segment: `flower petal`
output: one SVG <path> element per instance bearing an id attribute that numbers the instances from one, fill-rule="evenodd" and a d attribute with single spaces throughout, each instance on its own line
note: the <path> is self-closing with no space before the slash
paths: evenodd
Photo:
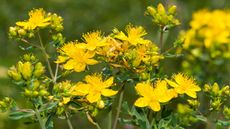
<path id="1" fill-rule="evenodd" d="M 86 97 L 87 100 L 91 103 L 98 102 L 96 101 L 100 100 L 101 96 L 101 94 L 96 92 L 94 93 L 88 94 Z"/>
<path id="2" fill-rule="evenodd" d="M 144 107 L 148 106 L 149 102 L 147 101 L 149 100 L 143 97 L 138 98 L 135 102 L 134 105 L 138 107 Z"/>
<path id="3" fill-rule="evenodd" d="M 118 91 L 116 91 L 109 89 L 103 89 L 101 92 L 102 95 L 108 97 L 113 96 L 113 95 L 117 94 Z"/>
<path id="4" fill-rule="evenodd" d="M 160 103 L 156 101 L 152 101 L 149 105 L 152 110 L 155 111 L 159 111 L 161 109 L 160 104 Z"/>
<path id="5" fill-rule="evenodd" d="M 174 87 L 178 87 L 178 84 L 170 80 L 166 79 L 165 79 L 170 86 Z"/>
<path id="6" fill-rule="evenodd" d="M 114 77 L 111 77 L 105 81 L 105 85 L 107 86 L 105 86 L 106 88 L 111 86 L 113 83 Z"/>

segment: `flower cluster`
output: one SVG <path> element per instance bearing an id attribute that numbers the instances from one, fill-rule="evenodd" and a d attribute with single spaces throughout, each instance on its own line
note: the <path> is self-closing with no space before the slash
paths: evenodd
<path id="1" fill-rule="evenodd" d="M 141 107 L 145 107 L 148 106 L 154 111 L 159 111 L 160 109 L 160 102 L 163 103 L 170 101 L 173 98 L 177 97 L 179 93 L 180 94 L 186 94 L 191 97 L 194 98 L 196 98 L 197 97 L 196 92 L 200 91 L 201 90 L 194 80 L 181 73 L 177 73 L 179 74 L 173 75 L 172 80 L 167 79 L 163 80 L 157 80 L 153 87 L 149 82 L 139 83 L 137 84 L 135 88 L 139 95 L 143 96 L 135 101 L 135 106 Z M 168 85 L 172 86 L 173 88 L 168 89 Z"/>
<path id="2" fill-rule="evenodd" d="M 230 12 L 229 11 L 217 10 L 212 11 L 206 10 L 199 10 L 201 11 L 194 13 L 191 23 L 190 21 L 190 26 L 191 28 L 183 34 L 183 35 L 185 39 L 184 45 L 183 45 L 185 49 L 192 48 L 196 50 L 195 54 L 198 55 L 196 54 L 202 53 L 202 49 L 203 47 L 207 49 L 208 49 L 211 54 L 212 57 L 218 57 L 220 56 L 225 58 L 229 58 L 230 56 L 229 51 L 230 53 L 230 28 L 230 20 L 228 17 L 230 16 Z"/>
<path id="3" fill-rule="evenodd" d="M 126 69 L 131 69 L 134 71 L 139 73 L 145 70 L 151 70 L 158 65 L 159 60 L 163 59 L 163 56 L 159 54 L 159 50 L 157 46 L 149 40 L 143 38 L 143 36 L 147 34 L 142 26 L 137 26 L 127 25 L 126 30 L 126 34 L 123 32 L 116 29 L 113 30 L 113 33 L 108 36 L 102 36 L 100 31 L 90 32 L 92 33 L 83 34 L 83 42 L 76 41 L 67 43 L 62 46 L 59 50 L 60 55 L 55 63 L 63 64 L 63 68 L 67 70 L 73 70 L 77 72 L 81 72 L 84 71 L 87 65 L 92 65 L 96 64 L 101 60 L 108 63 L 115 67 L 123 67 Z M 98 57 L 98 60 L 95 58 Z"/>

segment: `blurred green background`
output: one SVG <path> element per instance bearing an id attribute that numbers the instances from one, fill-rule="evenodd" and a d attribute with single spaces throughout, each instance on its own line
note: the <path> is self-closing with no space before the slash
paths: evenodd
<path id="1" fill-rule="evenodd" d="M 67 40 L 68 41 L 79 39 L 82 33 L 94 30 L 100 30 L 106 34 L 110 32 L 114 27 L 122 29 L 128 24 L 131 23 L 135 25 L 143 25 L 146 29 L 148 33 L 148 37 L 157 43 L 159 38 L 158 30 L 156 26 L 153 25 L 150 18 L 145 16 L 144 15 L 145 10 L 148 5 L 152 5 L 156 6 L 160 1 L 164 4 L 169 4 L 173 3 L 177 5 L 178 9 L 178 16 L 182 24 L 178 27 L 167 33 L 165 37 L 165 47 L 172 45 L 171 43 L 175 40 L 180 30 L 187 29 L 193 13 L 194 11 L 205 8 L 214 9 L 224 9 L 230 7 L 230 0 L 32 0 L 0 0 L 0 97 L 6 96 L 10 96 L 19 101 L 21 101 L 21 106 L 25 103 L 20 96 L 16 88 L 8 78 L 6 73 L 8 68 L 17 62 L 19 58 L 24 52 L 18 47 L 19 43 L 9 39 L 7 34 L 9 26 L 13 26 L 17 20 L 28 19 L 28 11 L 34 8 L 43 8 L 48 12 L 54 12 L 60 15 L 64 18 L 64 29 L 63 33 Z M 7 119 L 5 114 L 0 114 L 0 129 L 32 129 L 37 128 L 37 124 L 31 124 L 27 125 L 23 124 L 28 120 L 15 121 Z M 95 128 L 85 119 L 84 115 L 77 114 L 71 119 L 76 129 L 80 129 Z M 180 60 L 176 59 L 177 60 L 169 60 L 166 65 L 167 66 L 167 73 L 175 72 L 180 70 Z M 56 124 L 55 129 L 63 129 L 67 126 L 65 121 L 59 120 Z M 106 126 L 106 117 L 99 117 L 99 123 Z M 129 96 L 128 92 L 125 96 Z"/>

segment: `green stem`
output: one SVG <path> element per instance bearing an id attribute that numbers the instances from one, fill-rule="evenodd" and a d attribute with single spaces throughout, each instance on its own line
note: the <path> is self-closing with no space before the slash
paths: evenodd
<path id="1" fill-rule="evenodd" d="M 53 79 L 54 84 L 56 84 L 58 72 L 59 68 L 59 64 L 56 64 L 56 68 L 54 77 L 54 81 Z"/>
<path id="2" fill-rule="evenodd" d="M 69 129 L 73 129 L 73 127 L 68 115 L 66 111 L 65 113 L 66 118 L 68 125 Z"/>
<path id="3" fill-rule="evenodd" d="M 53 72 L 51 66 L 51 65 L 48 58 L 49 58 L 47 53 L 43 44 L 42 39 L 39 32 L 38 33 L 38 37 L 40 42 L 41 48 L 40 46 L 42 53 L 43 53 L 48 66 L 48 69 L 51 77 L 54 81 L 54 77 Z"/>
<path id="4" fill-rule="evenodd" d="M 164 35 L 163 27 L 160 27 L 160 46 L 159 44 L 160 48 L 160 52 L 162 52 L 163 46 L 164 45 L 163 42 L 163 33 Z"/>
<path id="5" fill-rule="evenodd" d="M 109 116 L 108 123 L 108 129 L 111 129 L 112 127 L 112 110 L 110 111 L 109 112 L 108 118 Z"/>
<path id="6" fill-rule="evenodd" d="M 101 129 L 101 128 L 98 123 L 95 123 L 95 126 L 98 128 L 96 129 Z"/>
<path id="7" fill-rule="evenodd" d="M 113 128 L 111 129 L 116 129 L 117 127 L 117 125 L 120 113 L 121 109 L 122 101 L 123 101 L 124 91 L 124 85 L 121 90 L 120 96 L 119 99 L 118 106 L 115 119 L 114 121 Z"/>
<path id="8" fill-rule="evenodd" d="M 45 124 L 42 119 L 38 110 L 36 108 L 35 113 L 35 114 L 39 122 L 41 129 L 46 129 Z"/>

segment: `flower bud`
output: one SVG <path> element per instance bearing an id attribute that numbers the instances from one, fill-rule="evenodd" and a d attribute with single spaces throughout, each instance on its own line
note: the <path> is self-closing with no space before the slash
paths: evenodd
<path id="1" fill-rule="evenodd" d="M 157 13 L 155 8 L 154 8 L 150 6 L 148 6 L 147 9 L 147 11 L 150 15 L 155 16 L 156 12 Z"/>
<path id="2" fill-rule="evenodd" d="M 205 84 L 204 87 L 203 91 L 204 89 L 204 92 L 208 92 L 211 88 L 208 84 Z"/>
<path id="3" fill-rule="evenodd" d="M 164 6 L 160 3 L 159 3 L 157 7 L 157 10 L 160 15 L 165 15 L 166 14 Z"/>
<path id="4" fill-rule="evenodd" d="M 40 90 L 39 93 L 40 96 L 46 96 L 50 94 L 45 90 Z"/>
<path id="5" fill-rule="evenodd" d="M 23 29 L 19 29 L 18 32 L 18 34 L 22 36 L 26 35 L 26 31 Z"/>
<path id="6" fill-rule="evenodd" d="M 32 75 L 33 67 L 32 69 L 32 64 L 30 62 L 26 62 L 23 64 L 22 71 L 22 75 L 25 80 L 28 80 Z"/>
<path id="7" fill-rule="evenodd" d="M 169 14 L 174 15 L 176 12 L 176 8 L 178 8 L 174 5 L 173 4 L 170 8 L 169 6 L 168 12 Z"/>
<path id="8" fill-rule="evenodd" d="M 39 88 L 40 84 L 40 82 L 39 81 L 35 79 L 35 81 L 34 79 L 32 83 L 33 89 L 33 90 L 37 90 Z"/>
<path id="9" fill-rule="evenodd" d="M 35 61 L 36 59 L 34 55 L 32 54 L 25 54 L 23 57 L 24 60 L 27 61 Z"/>
<path id="10" fill-rule="evenodd" d="M 36 62 L 34 73 L 33 71 L 33 75 L 36 77 L 40 77 L 43 73 L 44 75 L 45 69 L 45 67 L 41 64 L 43 63 L 39 62 L 37 64 Z"/>
<path id="11" fill-rule="evenodd" d="M 221 90 L 222 93 L 228 95 L 229 95 L 230 90 L 229 87 L 230 86 L 224 86 Z"/>
<path id="12" fill-rule="evenodd" d="M 211 107 L 216 110 L 220 110 L 219 109 L 222 103 L 221 104 L 221 100 L 217 99 L 219 100 L 215 100 L 215 101 L 211 103 Z"/>
<path id="13" fill-rule="evenodd" d="M 103 109 L 105 105 L 103 101 L 101 99 L 97 104 L 97 106 L 99 109 Z"/>
<path id="14" fill-rule="evenodd" d="M 212 88 L 212 92 L 216 95 L 218 95 L 219 91 L 219 85 L 216 83 L 214 83 Z"/>
<path id="15" fill-rule="evenodd" d="M 31 97 L 32 93 L 30 90 L 26 89 L 25 88 L 24 95 L 27 97 Z"/>
<path id="16" fill-rule="evenodd" d="M 17 65 L 17 71 L 20 73 L 22 73 L 23 69 L 23 64 L 20 60 Z"/>
<path id="17" fill-rule="evenodd" d="M 229 119 L 230 117 L 230 108 L 226 107 L 224 107 L 223 113 L 226 118 Z"/>
<path id="18" fill-rule="evenodd" d="M 16 36 L 17 35 L 17 31 L 16 27 L 10 27 L 9 30 L 9 34 L 13 36 Z"/>
<path id="19" fill-rule="evenodd" d="M 8 76 L 12 78 L 12 79 L 16 81 L 20 81 L 21 79 L 22 78 L 20 73 L 18 73 L 15 67 L 11 67 L 9 71 L 8 69 Z"/>
<path id="20" fill-rule="evenodd" d="M 39 92 L 37 91 L 33 91 L 32 94 L 33 97 L 37 97 L 39 94 Z"/>
<path id="21" fill-rule="evenodd" d="M 34 33 L 30 32 L 29 34 L 28 32 L 28 38 L 33 38 L 34 37 Z"/>

